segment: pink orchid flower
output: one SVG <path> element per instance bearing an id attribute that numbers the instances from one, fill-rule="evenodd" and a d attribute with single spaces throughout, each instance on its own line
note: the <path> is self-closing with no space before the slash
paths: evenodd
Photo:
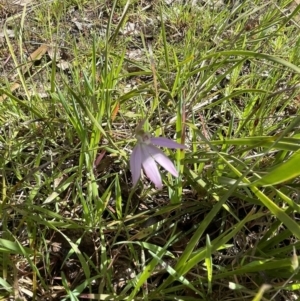
<path id="1" fill-rule="evenodd" d="M 142 167 L 147 176 L 154 184 L 156 188 L 161 189 L 162 187 L 162 181 L 160 173 L 157 167 L 156 162 L 162 166 L 166 170 L 171 173 L 174 177 L 178 177 L 178 173 L 174 165 L 170 159 L 159 149 L 152 144 L 154 144 L 163 147 L 178 149 L 186 149 L 186 146 L 178 143 L 167 138 L 161 137 L 152 137 L 149 133 L 139 130 L 136 134 L 137 139 L 138 143 L 134 148 L 131 155 L 130 160 L 130 167 L 134 186 L 136 185 L 141 175 L 141 171 Z M 137 129 L 141 128 L 140 124 Z"/>

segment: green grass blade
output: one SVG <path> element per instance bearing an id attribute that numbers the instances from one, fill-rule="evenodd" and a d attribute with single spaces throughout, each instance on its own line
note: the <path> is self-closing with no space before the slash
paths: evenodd
<path id="1" fill-rule="evenodd" d="M 300 158 L 300 152 L 299 150 L 293 154 L 288 160 L 278 166 L 274 167 L 268 174 L 264 176 L 260 179 L 252 183 L 251 184 L 251 185 L 258 186 L 269 186 L 279 184 L 290 180 L 295 178 L 300 175 L 300 170 L 299 166 Z"/>
<path id="2" fill-rule="evenodd" d="M 243 145 L 251 147 L 262 147 L 269 148 L 273 146 L 273 144 L 276 149 L 282 150 L 291 151 L 296 151 L 299 149 L 300 145 L 300 139 L 291 137 L 292 138 L 286 137 L 288 138 L 282 138 L 278 141 L 278 137 L 274 136 L 256 136 L 254 137 L 248 137 L 231 139 L 215 140 L 209 141 L 210 144 L 215 145 L 232 145 L 243 146 Z M 208 142 L 202 141 L 198 143 L 205 144 Z M 275 146 L 274 144 L 276 142 Z"/>
<path id="3" fill-rule="evenodd" d="M 209 235 L 207 235 L 206 238 L 206 251 L 205 262 L 207 271 L 208 289 L 208 294 L 211 294 L 212 292 L 212 278 L 213 272 L 212 268 L 213 268 L 212 264 L 211 243 Z"/>
<path id="4" fill-rule="evenodd" d="M 292 232 L 299 240 L 300 238 L 300 227 L 297 223 L 297 222 L 292 219 L 277 205 L 268 197 L 255 186 L 250 186 L 250 187 L 252 191 L 262 203 L 265 206 Z M 250 184 L 250 181 L 246 178 L 244 178 L 240 172 L 227 160 L 220 154 L 218 154 L 222 159 L 239 178 L 243 178 L 243 182 L 249 184 Z"/>

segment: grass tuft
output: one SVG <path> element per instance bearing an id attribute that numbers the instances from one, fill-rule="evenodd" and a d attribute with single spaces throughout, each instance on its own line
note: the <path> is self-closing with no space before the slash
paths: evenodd
<path id="1" fill-rule="evenodd" d="M 299 66 L 299 3 L 291 0 L 269 1 L 151 1 L 19 1 L 13 4 L 0 0 L 0 83 L 0 274 L 0 300 L 237 300 L 300 300 L 299 256 L 300 238 L 299 215 Z M 178 179 L 161 170 L 164 187 L 157 191 L 145 175 L 133 189 L 128 159 L 135 144 L 134 130 L 143 118 L 147 119 L 145 127 L 154 135 L 167 137 L 188 146 L 188 151 L 164 150 L 174 163 L 179 173 Z"/>

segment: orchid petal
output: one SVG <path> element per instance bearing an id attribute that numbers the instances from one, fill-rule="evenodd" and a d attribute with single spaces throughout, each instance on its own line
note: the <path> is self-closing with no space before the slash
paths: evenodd
<path id="1" fill-rule="evenodd" d="M 144 148 L 146 148 L 150 156 L 166 170 L 171 173 L 174 177 L 178 177 L 178 173 L 173 163 L 161 150 L 156 147 L 152 145 L 148 145 Z"/>
<path id="2" fill-rule="evenodd" d="M 162 187 L 162 183 L 161 176 L 158 169 L 156 164 L 155 161 L 150 154 L 149 155 L 148 149 L 150 145 L 143 145 L 142 148 L 143 155 L 142 156 L 142 163 L 144 171 L 149 179 L 153 182 L 156 188 L 161 189 Z"/>
<path id="3" fill-rule="evenodd" d="M 134 148 L 130 157 L 130 168 L 132 175 L 133 186 L 135 186 L 137 183 L 141 175 L 142 161 L 142 149 L 140 144 L 137 144 Z"/>
<path id="4" fill-rule="evenodd" d="M 184 146 L 186 145 L 180 144 L 170 139 L 163 137 L 152 137 L 151 139 L 150 137 L 151 143 L 152 143 L 159 146 L 164 147 L 178 149 L 185 149 L 188 147 Z"/>

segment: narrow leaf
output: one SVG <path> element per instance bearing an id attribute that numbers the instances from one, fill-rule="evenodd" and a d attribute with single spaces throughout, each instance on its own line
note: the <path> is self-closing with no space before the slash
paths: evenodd
<path id="1" fill-rule="evenodd" d="M 259 186 L 267 186 L 279 184 L 295 178 L 300 175 L 299 163 L 300 161 L 300 152 L 299 150 L 293 154 L 288 160 L 274 168 L 271 172 L 264 176 L 260 179 L 252 183 L 252 185 Z"/>

